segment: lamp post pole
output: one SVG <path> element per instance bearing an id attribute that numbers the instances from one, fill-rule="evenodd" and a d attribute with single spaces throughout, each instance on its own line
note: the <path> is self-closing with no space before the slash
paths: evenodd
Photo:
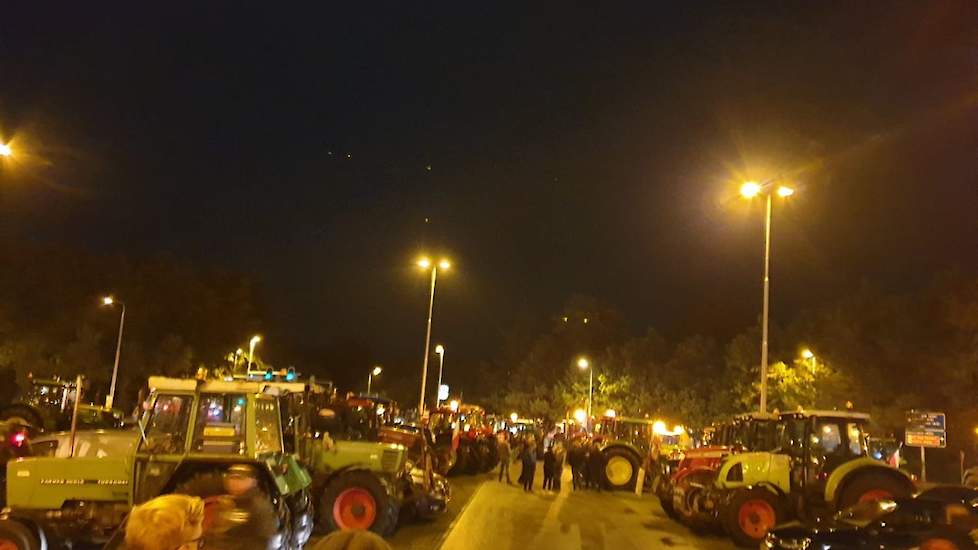
<path id="1" fill-rule="evenodd" d="M 442 384 L 443 364 L 444 366 L 445 348 L 441 345 L 437 345 L 435 351 L 439 356 L 439 360 L 438 383 L 436 397 L 436 410 L 440 404 L 440 388 Z"/>
<path id="2" fill-rule="evenodd" d="M 762 337 L 761 348 L 761 377 L 760 400 L 760 412 L 765 413 L 767 409 L 767 389 L 769 314 L 770 279 L 769 275 L 770 267 L 771 236 L 772 202 L 771 194 L 767 193 L 766 198 L 765 239 L 764 274 L 763 283 Z"/>
<path id="3" fill-rule="evenodd" d="M 114 401 L 114 397 L 116 386 L 121 353 L 121 347 L 123 335 L 126 309 L 125 303 L 119 302 L 115 302 L 121 305 L 120 323 L 117 340 L 117 345 L 115 354 L 113 370 L 110 386 L 110 392 L 106 399 L 106 408 L 112 408 Z"/>
<path id="4" fill-rule="evenodd" d="M 430 343 L 432 323 L 433 307 L 437 276 L 437 266 L 431 265 L 431 275 L 429 304 L 427 321 L 425 345 L 422 372 L 420 393 L 418 415 L 419 413 L 419 421 L 423 417 L 424 411 L 427 371 L 430 352 Z"/>

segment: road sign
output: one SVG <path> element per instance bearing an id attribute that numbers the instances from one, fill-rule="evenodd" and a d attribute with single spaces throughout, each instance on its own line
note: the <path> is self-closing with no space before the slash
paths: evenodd
<path id="1" fill-rule="evenodd" d="M 946 448 L 946 415 L 942 412 L 910 410 L 907 414 L 907 419 L 905 437 L 906 446 L 914 446 L 924 448 Z"/>
<path id="2" fill-rule="evenodd" d="M 444 384 L 439 386 L 438 393 L 438 400 L 441 401 L 447 400 L 449 396 L 449 386 Z"/>

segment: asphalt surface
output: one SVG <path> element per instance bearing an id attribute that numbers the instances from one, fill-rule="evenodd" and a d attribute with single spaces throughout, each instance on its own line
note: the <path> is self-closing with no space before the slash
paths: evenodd
<path id="1" fill-rule="evenodd" d="M 431 522 L 402 525 L 389 542 L 397 550 L 621 550 L 663 548 L 715 550 L 730 550 L 735 547 L 727 540 L 719 536 L 697 536 L 667 517 L 654 496 L 615 492 L 573 492 L 570 487 L 569 470 L 565 470 L 562 491 L 558 494 L 541 491 L 542 467 L 538 465 L 535 492 L 527 494 L 518 486 L 499 483 L 492 474 L 452 478 L 453 499 L 446 514 Z M 514 465 L 511 474 L 515 482 L 519 474 L 519 465 Z"/>

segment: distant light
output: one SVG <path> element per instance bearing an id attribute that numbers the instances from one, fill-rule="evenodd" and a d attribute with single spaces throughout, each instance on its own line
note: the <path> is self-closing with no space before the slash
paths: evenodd
<path id="1" fill-rule="evenodd" d="M 581 408 L 579 408 L 574 411 L 574 417 L 576 421 L 580 424 L 584 424 L 587 418 L 587 414 L 585 410 Z"/>
<path id="2" fill-rule="evenodd" d="M 445 348 L 442 346 L 444 345 L 438 344 L 435 349 L 435 353 L 440 355 L 445 353 Z"/>
<path id="3" fill-rule="evenodd" d="M 782 186 L 777 189 L 777 194 L 782 197 L 788 197 L 794 194 L 794 191 L 791 187 Z"/>
<path id="4" fill-rule="evenodd" d="M 382 367 L 378 365 L 379 366 L 375 366 L 372 370 L 372 375 L 375 376 L 380 375 L 382 371 Z"/>
<path id="5" fill-rule="evenodd" d="M 296 377 L 296 374 L 294 370 L 290 368 L 287 372 L 285 377 L 286 381 L 294 381 Z"/>
<path id="6" fill-rule="evenodd" d="M 449 407 L 452 412 L 457 412 L 459 407 L 459 403 L 457 400 L 454 400 L 450 401 Z"/>
<path id="7" fill-rule="evenodd" d="M 611 418 L 615 418 L 616 416 L 616 411 L 613 409 L 609 409 L 605 411 L 604 415 L 607 417 Z"/>
<path id="8" fill-rule="evenodd" d="M 563 316 L 562 319 L 563 322 L 566 323 L 568 322 L 568 318 L 567 316 Z"/>
<path id="9" fill-rule="evenodd" d="M 110 296 L 107 296 L 102 298 L 102 304 L 105 305 L 113 305 L 114 303 L 114 298 Z"/>
<path id="10" fill-rule="evenodd" d="M 512 412 L 510 416 L 511 421 L 515 423 L 518 419 L 518 415 L 516 412 Z M 978 429 L 975 430 L 978 431 Z"/>
<path id="11" fill-rule="evenodd" d="M 577 362 L 577 366 L 582 369 L 586 369 L 589 368 L 589 362 L 587 358 L 583 357 L 580 357 Z"/>
<path id="12" fill-rule="evenodd" d="M 12 438 L 12 442 L 14 446 L 18 447 L 22 446 L 22 445 L 27 438 L 26 433 L 22 432 L 16 432 Z"/>
<path id="13" fill-rule="evenodd" d="M 12 157 L 13 153 L 12 149 L 9 144 L 0 143 L 0 156 L 7 157 Z"/>
<path id="14" fill-rule="evenodd" d="M 584 325 L 585 324 L 588 324 L 589 320 L 586 316 L 583 320 Z"/>
<path id="15" fill-rule="evenodd" d="M 243 349 L 241 348 L 237 348 L 235 352 L 235 355 L 239 355 L 243 354 Z"/>
<path id="16" fill-rule="evenodd" d="M 809 360 L 815 357 L 814 353 L 809 349 L 805 348 L 807 349 L 802 350 L 801 355 L 804 359 L 809 359 Z"/>
<path id="17" fill-rule="evenodd" d="M 429 259 L 425 257 L 421 258 L 416 262 L 418 266 L 424 269 L 428 269 L 431 265 L 431 263 Z"/>
<path id="18" fill-rule="evenodd" d="M 673 434 L 678 435 L 684 434 L 685 430 L 682 425 L 675 425 L 673 429 Z"/>
<path id="19" fill-rule="evenodd" d="M 667 433 L 667 429 L 665 423 L 660 420 L 656 420 L 653 424 L 653 433 L 660 435 L 663 435 Z"/>
<path id="20" fill-rule="evenodd" d="M 376 412 L 377 415 L 380 416 L 384 414 L 386 410 L 384 406 L 382 405 L 378 405 Z"/>
<path id="21" fill-rule="evenodd" d="M 260 342 L 262 339 L 260 335 L 254 335 L 250 340 L 250 344 L 253 346 Z"/>
<path id="22" fill-rule="evenodd" d="M 740 194 L 746 198 L 752 198 L 761 192 L 761 187 L 758 183 L 751 181 L 744 183 L 740 188 Z"/>
<path id="23" fill-rule="evenodd" d="M 439 268 L 443 270 L 448 270 L 451 266 L 450 262 L 444 259 L 439 262 Z"/>

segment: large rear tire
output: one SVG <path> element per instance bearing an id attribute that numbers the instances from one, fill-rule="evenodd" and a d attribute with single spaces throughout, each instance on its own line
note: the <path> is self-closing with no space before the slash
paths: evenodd
<path id="1" fill-rule="evenodd" d="M 619 447 L 613 447 L 603 451 L 605 458 L 605 466 L 603 474 L 605 479 L 606 486 L 613 490 L 633 490 L 635 486 L 637 479 L 639 467 L 639 461 L 633 452 L 627 449 Z"/>
<path id="2" fill-rule="evenodd" d="M 759 487 L 748 489 L 739 489 L 732 495 L 727 504 L 720 512 L 721 525 L 737 546 L 758 548 L 768 532 L 776 526 L 782 519 L 781 506 L 778 497 L 768 490 Z"/>
<path id="3" fill-rule="evenodd" d="M 0 521 L 0 550 L 41 550 L 39 538 L 36 532 L 23 523 L 14 519 L 8 519 Z"/>
<path id="4" fill-rule="evenodd" d="M 398 522 L 398 504 L 388 494 L 380 480 L 371 472 L 358 470 L 341 473 L 334 477 L 327 485 L 323 492 L 319 514 L 319 524 L 322 530 L 328 532 L 341 529 L 363 529 L 372 531 L 382 536 L 392 534 Z"/>
<path id="5" fill-rule="evenodd" d="M 837 501 L 838 509 L 845 509 L 858 503 L 878 500 L 910 497 L 913 489 L 909 481 L 903 482 L 894 475 L 888 472 L 870 470 L 862 472 L 857 471 L 850 474 L 853 478 L 846 484 Z"/>

